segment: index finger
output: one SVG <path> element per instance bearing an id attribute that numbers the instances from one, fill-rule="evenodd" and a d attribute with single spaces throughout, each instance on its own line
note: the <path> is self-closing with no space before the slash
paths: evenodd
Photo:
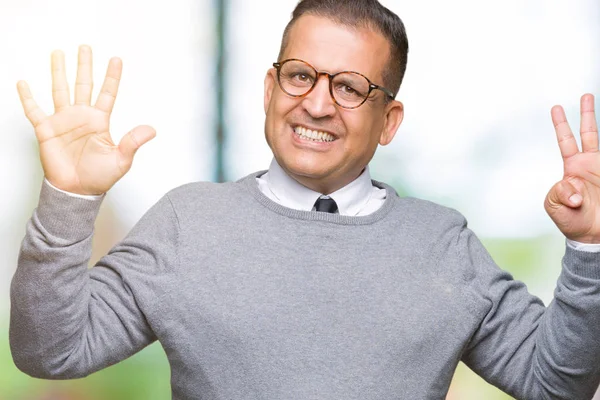
<path id="1" fill-rule="evenodd" d="M 585 152 L 594 152 L 598 151 L 598 130 L 595 113 L 594 96 L 591 94 L 584 94 L 581 99 L 581 115 L 580 130 L 582 145 L 582 150 Z"/>
<path id="2" fill-rule="evenodd" d="M 579 151 L 577 143 L 566 118 L 564 110 L 561 106 L 554 106 L 551 110 L 551 114 L 556 133 L 559 149 L 564 160 L 578 153 Z"/>
<path id="3" fill-rule="evenodd" d="M 122 63 L 120 59 L 115 57 L 110 60 L 107 68 L 107 72 L 101 89 L 96 102 L 95 107 L 109 114 L 111 113 L 115 102 L 121 77 L 122 67 Z"/>

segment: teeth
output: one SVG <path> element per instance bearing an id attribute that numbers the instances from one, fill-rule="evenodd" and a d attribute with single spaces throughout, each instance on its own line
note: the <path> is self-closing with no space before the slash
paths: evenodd
<path id="1" fill-rule="evenodd" d="M 314 131 L 300 126 L 296 126 L 294 130 L 296 134 L 298 134 L 302 139 L 323 142 L 330 142 L 336 140 L 333 136 L 328 133 L 319 131 Z"/>

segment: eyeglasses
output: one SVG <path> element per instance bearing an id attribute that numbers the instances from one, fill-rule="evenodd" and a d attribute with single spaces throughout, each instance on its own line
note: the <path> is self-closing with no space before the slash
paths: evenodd
<path id="1" fill-rule="evenodd" d="M 328 77 L 330 94 L 335 103 L 341 107 L 348 109 L 353 109 L 362 105 L 367 99 L 373 90 L 378 89 L 384 92 L 390 99 L 394 99 L 394 94 L 389 90 L 381 86 L 374 84 L 362 74 L 352 71 L 344 71 L 333 74 L 318 71 L 312 66 L 306 62 L 298 59 L 288 59 L 278 63 L 272 63 L 277 71 L 277 76 L 280 87 L 287 94 L 293 97 L 303 97 L 310 93 L 316 85 L 320 77 L 324 75 Z"/>

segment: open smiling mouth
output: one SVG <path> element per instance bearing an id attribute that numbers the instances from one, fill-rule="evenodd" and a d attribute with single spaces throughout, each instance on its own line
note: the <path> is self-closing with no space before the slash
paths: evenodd
<path id="1" fill-rule="evenodd" d="M 293 131 L 302 139 L 317 142 L 331 142 L 337 139 L 334 136 L 326 132 L 319 131 L 315 130 L 311 130 L 300 126 L 296 126 Z"/>

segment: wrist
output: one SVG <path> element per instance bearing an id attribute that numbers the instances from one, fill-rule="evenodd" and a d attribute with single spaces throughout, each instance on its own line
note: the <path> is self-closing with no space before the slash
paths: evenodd
<path id="1" fill-rule="evenodd" d="M 566 240 L 567 246 L 575 250 L 593 253 L 599 253 L 600 251 L 600 244 L 594 243 L 585 243 L 577 241 L 572 240 L 567 238 Z"/>
<path id="2" fill-rule="evenodd" d="M 75 193 L 63 190 L 55 186 L 46 178 L 44 178 L 44 182 L 51 188 L 59 192 L 63 193 L 72 197 L 83 198 L 81 199 L 92 200 L 96 200 L 101 199 L 104 195 L 105 194 L 91 195 Z"/>
<path id="3" fill-rule="evenodd" d="M 46 180 L 43 184 L 41 189 L 39 202 L 34 212 L 33 220 L 39 222 L 50 235 L 70 241 L 79 241 L 90 236 L 93 232 L 94 222 L 101 206 L 103 197 L 98 195 L 98 199 L 91 199 L 86 196 L 76 195 L 70 194 L 52 187 L 50 183 Z"/>

